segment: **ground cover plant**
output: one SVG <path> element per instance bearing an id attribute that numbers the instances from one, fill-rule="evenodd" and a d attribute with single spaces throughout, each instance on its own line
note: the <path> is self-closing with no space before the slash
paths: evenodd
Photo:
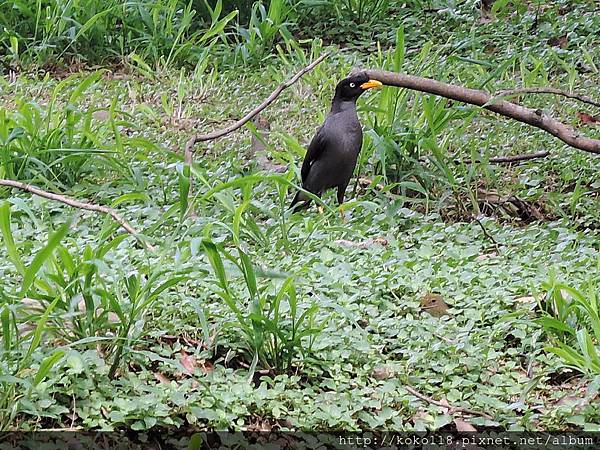
<path id="1" fill-rule="evenodd" d="M 0 5 L 0 177 L 116 210 L 136 230 L 134 237 L 108 215 L 77 208 L 4 185 L 0 186 L 0 430 L 81 429 L 184 430 L 398 430 L 600 430 L 600 370 L 600 158 L 570 147 L 544 132 L 459 102 L 389 86 L 360 98 L 358 111 L 364 132 L 363 149 L 343 208 L 337 208 L 334 192 L 323 195 L 321 209 L 292 214 L 287 208 L 299 183 L 299 166 L 308 142 L 328 112 L 335 84 L 356 67 L 393 70 L 496 93 L 508 89 L 552 87 L 600 98 L 600 16 L 596 1 L 496 2 L 488 9 L 476 2 L 313 1 L 223 2 L 178 1 L 86 2 L 4 0 Z M 554 95 L 517 93 L 519 103 L 546 111 L 590 137 L 600 139 L 599 107 Z M 192 165 L 183 154 L 189 136 L 225 127 L 258 105 L 275 87 L 326 52 L 330 56 L 284 91 L 255 121 L 219 139 L 198 143 Z M 506 165 L 493 159 L 541 152 L 545 156 Z"/>

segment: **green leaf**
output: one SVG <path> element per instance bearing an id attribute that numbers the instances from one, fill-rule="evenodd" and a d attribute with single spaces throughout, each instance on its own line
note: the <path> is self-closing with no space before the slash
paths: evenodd
<path id="1" fill-rule="evenodd" d="M 10 309 L 5 304 L 0 315 L 0 320 L 2 323 L 2 329 L 3 333 L 2 337 L 5 351 L 9 351 L 11 348 L 11 330 Z"/>
<path id="2" fill-rule="evenodd" d="M 180 215 L 180 219 L 183 219 L 189 207 L 188 203 L 188 199 L 190 190 L 190 166 L 186 164 L 187 165 L 178 165 L 177 168 L 178 173 L 179 195 Z"/>
<path id="3" fill-rule="evenodd" d="M 99 70 L 94 72 L 86 77 L 81 81 L 77 85 L 71 94 L 68 102 L 72 105 L 78 102 L 78 101 L 85 91 L 101 77 L 105 70 Z"/>
<path id="4" fill-rule="evenodd" d="M 208 258 L 210 263 L 222 289 L 228 292 L 228 283 L 225 270 L 222 259 L 216 246 L 212 241 L 207 240 L 203 240 L 202 245 Z"/>
<path id="5" fill-rule="evenodd" d="M 11 218 L 10 206 L 8 202 L 4 201 L 0 206 L 0 228 L 2 233 L 5 246 L 9 257 L 19 273 L 24 274 L 25 270 L 24 266 L 21 260 L 15 244 L 10 226 Z"/>
<path id="6" fill-rule="evenodd" d="M 20 295 L 23 296 L 27 293 L 34 281 L 36 276 L 43 265 L 51 256 L 56 248 L 69 230 L 71 222 L 70 220 L 64 224 L 53 234 L 50 237 L 47 245 L 38 252 L 24 274 Z"/>
<path id="7" fill-rule="evenodd" d="M 202 448 L 203 440 L 202 435 L 199 433 L 194 433 L 190 438 L 188 446 L 188 450 L 199 450 Z"/>
<path id="8" fill-rule="evenodd" d="M 47 321 L 50 314 L 53 310 L 59 301 L 61 297 L 58 297 L 50 304 L 40 319 L 38 319 L 36 328 L 31 342 L 23 361 L 27 361 L 32 354 L 37 348 L 41 342 L 41 338 L 45 329 L 45 325 Z"/>
<path id="9" fill-rule="evenodd" d="M 55 364 L 63 357 L 65 352 L 62 350 L 58 350 L 54 352 L 54 353 L 43 360 L 33 381 L 33 386 L 37 386 L 44 379 Z"/>
<path id="10" fill-rule="evenodd" d="M 251 261 L 247 254 L 240 249 L 238 250 L 242 265 L 242 270 L 251 299 L 254 299 L 257 295 L 258 292 L 255 272 Z"/>
<path id="11" fill-rule="evenodd" d="M 120 196 L 112 202 L 112 207 L 115 207 L 122 203 L 139 201 L 146 202 L 150 201 L 150 197 L 146 193 L 138 192 L 132 192 Z"/>

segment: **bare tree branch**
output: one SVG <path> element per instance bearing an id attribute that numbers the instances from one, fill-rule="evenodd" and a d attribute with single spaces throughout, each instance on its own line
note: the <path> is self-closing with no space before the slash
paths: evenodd
<path id="1" fill-rule="evenodd" d="M 545 150 L 529 154 L 506 156 L 492 157 L 488 159 L 488 162 L 492 164 L 508 164 L 546 157 L 550 155 L 550 152 Z M 471 164 L 475 162 L 482 162 L 478 159 L 474 160 L 468 159 L 454 159 L 454 164 Z M 418 159 L 419 162 L 424 163 L 428 161 L 428 158 L 422 157 Z"/>
<path id="2" fill-rule="evenodd" d="M 493 98 L 490 94 L 482 91 L 449 84 L 426 78 L 379 70 L 365 70 L 368 76 L 381 82 L 386 85 L 406 88 L 436 95 L 462 102 L 478 106 L 499 114 L 541 129 L 551 134 L 570 146 L 591 153 L 600 154 L 600 140 L 581 136 L 577 130 L 547 115 L 541 110 L 536 110 L 524 107 L 511 102 L 502 100 L 491 102 Z"/>
<path id="3" fill-rule="evenodd" d="M 549 156 L 550 152 L 545 150 L 529 154 L 506 156 L 493 157 L 489 158 L 488 162 L 494 164 L 508 164 L 535 159 L 542 158 Z M 469 159 L 461 161 L 457 159 L 454 163 L 461 163 L 470 164 L 475 161 Z M 478 159 L 474 162 L 480 162 Z"/>
<path id="4" fill-rule="evenodd" d="M 261 104 L 234 123 L 220 130 L 217 130 L 207 134 L 200 135 L 196 135 L 189 139 L 186 145 L 186 153 L 189 152 L 196 143 L 206 141 L 213 140 L 226 135 L 240 128 L 276 100 L 279 95 L 287 88 L 295 83 L 305 74 L 313 69 L 326 58 L 330 55 L 326 52 L 310 64 L 301 70 L 292 77 L 278 86 Z"/>
<path id="5" fill-rule="evenodd" d="M 498 98 L 523 94 L 551 94 L 558 95 L 577 100 L 581 102 L 595 106 L 600 108 L 600 102 L 590 97 L 583 95 L 549 87 L 532 87 L 528 88 L 521 88 L 505 90 L 502 90 L 493 95 L 493 98 Z"/>
<path id="6" fill-rule="evenodd" d="M 542 151 L 534 153 L 519 155 L 507 156 L 495 157 L 489 158 L 489 162 L 494 164 L 511 163 L 529 160 L 547 157 L 551 153 L 548 151 Z"/>
<path id="7" fill-rule="evenodd" d="M 133 236 L 149 250 L 155 250 L 152 246 L 140 238 L 139 233 L 123 218 L 114 210 L 108 207 L 79 201 L 63 195 L 49 192 L 28 184 L 12 180 L 4 179 L 0 179 L 0 186 L 6 186 L 26 191 L 38 196 L 63 203 L 72 207 L 80 209 L 98 212 L 111 216 L 126 231 Z"/>
<path id="8" fill-rule="evenodd" d="M 449 404 L 445 402 L 435 400 L 419 392 L 410 385 L 404 385 L 404 388 L 412 395 L 433 405 L 448 409 L 451 416 L 456 412 L 464 413 L 466 414 L 482 416 L 491 420 L 494 419 L 486 413 L 461 407 L 456 407 Z"/>

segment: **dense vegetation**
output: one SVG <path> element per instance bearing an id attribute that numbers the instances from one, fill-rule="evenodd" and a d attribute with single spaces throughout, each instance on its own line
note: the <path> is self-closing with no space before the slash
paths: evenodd
<path id="1" fill-rule="evenodd" d="M 322 214 L 315 208 L 296 215 L 287 211 L 306 145 L 327 112 L 335 84 L 356 66 L 397 70 L 492 92 L 521 87 L 551 86 L 600 98 L 600 15 L 595 0 L 536 2 L 499 0 L 484 14 L 475 1 L 273 0 L 269 2 L 152 0 L 115 1 L 5 0 L 0 2 L 0 177 L 116 209 L 142 234 L 138 241 L 107 216 L 88 212 L 5 187 L 0 192 L 0 430 L 57 428 L 150 429 L 157 426 L 199 429 L 337 429 L 448 430 L 469 423 L 480 430 L 599 430 L 600 346 L 600 158 L 568 147 L 546 133 L 456 102 L 391 87 L 364 95 L 358 108 L 365 135 L 357 174 L 341 218 L 332 193 L 324 196 Z M 265 167 L 251 142 L 260 134 L 252 123 L 236 134 L 198 145 L 194 165 L 186 165 L 182 151 L 190 135 L 223 127 L 252 108 L 281 82 L 327 50 L 332 54 L 261 114 L 271 125 L 264 142 L 270 163 Z M 573 100 L 550 95 L 521 96 L 520 102 L 549 112 L 591 137 L 600 138 L 596 109 Z M 473 416 L 430 404 L 408 393 L 408 385 L 429 397 L 490 414 Z M 550 156 L 512 165 L 490 163 L 490 158 L 544 151 Z M 432 315 L 424 305 L 434 292 L 450 307 Z"/>

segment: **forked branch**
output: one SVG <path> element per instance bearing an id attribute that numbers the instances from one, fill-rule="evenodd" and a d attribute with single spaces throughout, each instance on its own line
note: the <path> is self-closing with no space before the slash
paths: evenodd
<path id="1" fill-rule="evenodd" d="M 227 127 L 206 134 L 196 135 L 189 139 L 186 145 L 186 155 L 191 152 L 194 145 L 199 142 L 213 140 L 226 135 L 240 128 L 276 100 L 283 91 L 295 83 L 305 74 L 313 69 L 326 58 L 330 55 L 326 52 L 310 64 L 301 70 L 288 80 L 282 83 L 259 105 L 240 119 Z"/>
<path id="2" fill-rule="evenodd" d="M 475 105 L 512 119 L 525 123 L 543 130 L 556 137 L 572 147 L 592 153 L 600 154 L 600 139 L 594 139 L 583 136 L 574 128 L 547 115 L 541 110 L 536 110 L 524 107 L 508 101 L 495 99 L 492 95 L 482 91 L 454 85 L 426 78 L 379 70 L 365 70 L 368 76 L 381 82 L 386 85 L 411 89 L 444 97 L 453 100 Z"/>
<path id="3" fill-rule="evenodd" d="M 0 179 L 0 186 L 5 186 L 22 190 L 44 198 L 59 202 L 75 208 L 103 213 L 112 217 L 127 232 L 133 236 L 143 245 L 150 250 L 155 250 L 152 246 L 140 238 L 139 233 L 122 217 L 113 209 L 102 205 L 98 205 L 79 201 L 63 195 L 49 192 L 28 184 L 17 181 L 6 179 Z"/>
<path id="4" fill-rule="evenodd" d="M 491 420 L 493 418 L 486 413 L 480 411 L 474 410 L 467 408 L 449 405 L 448 403 L 436 400 L 421 393 L 409 385 L 405 385 L 404 387 L 409 393 L 418 398 L 430 404 L 444 408 L 448 409 L 450 416 L 457 412 L 467 414 L 481 416 Z"/>

